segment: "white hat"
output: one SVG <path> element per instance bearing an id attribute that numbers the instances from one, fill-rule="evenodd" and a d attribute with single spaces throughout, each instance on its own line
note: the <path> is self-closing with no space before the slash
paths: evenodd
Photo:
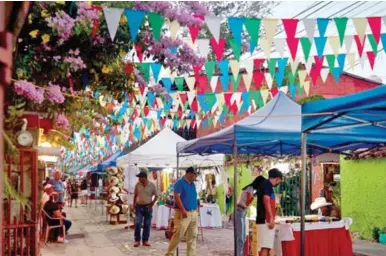
<path id="1" fill-rule="evenodd" d="M 108 174 L 112 175 L 116 175 L 118 171 L 119 170 L 115 167 L 111 167 L 107 169 Z"/>
<path id="2" fill-rule="evenodd" d="M 122 205 L 121 206 L 121 211 L 124 215 L 125 214 L 127 213 L 129 209 L 129 205 L 125 204 L 124 204 Z"/>
<path id="3" fill-rule="evenodd" d="M 120 189 L 118 187 L 114 186 L 115 187 L 111 187 L 110 190 L 110 194 L 115 194 L 119 193 Z"/>
<path id="4" fill-rule="evenodd" d="M 314 202 L 310 205 L 311 210 L 315 210 L 325 206 L 329 206 L 333 204 L 332 203 L 328 203 L 324 197 L 320 197 L 316 198 Z"/>
<path id="5" fill-rule="evenodd" d="M 119 200 L 119 196 L 118 198 L 117 194 L 113 193 L 114 194 L 110 194 L 109 202 L 115 202 Z"/>
<path id="6" fill-rule="evenodd" d="M 113 176 L 110 180 L 110 185 L 113 186 L 117 185 L 120 181 L 117 177 Z"/>
<path id="7" fill-rule="evenodd" d="M 51 188 L 52 188 L 52 185 L 50 184 L 46 184 L 48 185 L 44 186 L 44 190 Z"/>
<path id="8" fill-rule="evenodd" d="M 118 214 L 120 212 L 120 208 L 118 206 L 114 205 L 110 208 L 110 211 L 109 209 L 110 214 Z"/>

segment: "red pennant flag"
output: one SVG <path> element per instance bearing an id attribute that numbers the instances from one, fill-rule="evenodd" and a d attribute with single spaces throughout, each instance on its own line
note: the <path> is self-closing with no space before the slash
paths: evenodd
<path id="1" fill-rule="evenodd" d="M 253 76 L 253 80 L 256 86 L 256 90 L 259 90 L 265 78 L 265 77 L 264 73 L 258 70 L 256 70 L 255 72 L 254 70 Z"/>
<path id="2" fill-rule="evenodd" d="M 139 88 L 142 96 L 144 94 L 145 86 L 140 84 L 139 83 Z"/>
<path id="3" fill-rule="evenodd" d="M 196 25 L 190 25 L 192 26 L 188 26 L 192 40 L 193 44 L 194 43 L 198 35 L 200 28 L 200 26 Z"/>
<path id="4" fill-rule="evenodd" d="M 372 70 L 373 68 L 374 70 L 375 58 L 376 57 L 373 51 L 368 51 L 367 53 L 366 51 L 368 59 Z"/>
<path id="5" fill-rule="evenodd" d="M 322 58 L 317 57 L 319 56 L 314 56 L 315 64 L 311 69 L 311 70 L 309 75 L 311 76 L 314 87 L 316 84 L 317 79 L 320 75 L 320 73 L 323 67 L 324 56 L 322 56 Z"/>
<path id="6" fill-rule="evenodd" d="M 297 19 L 282 19 L 283 25 L 287 36 L 287 40 L 289 38 L 294 38 L 296 34 L 296 31 L 299 20 Z"/>
<path id="7" fill-rule="evenodd" d="M 364 48 L 364 47 L 366 40 L 367 37 L 364 37 L 363 43 L 361 43 L 361 40 L 358 35 L 355 35 L 354 38 L 357 46 L 358 52 L 360 57 L 362 57 L 363 52 Z"/>
<path id="8" fill-rule="evenodd" d="M 178 114 L 178 118 L 180 118 L 177 120 L 182 120 L 182 117 L 183 113 L 181 109 L 178 109 L 177 114 Z"/>
<path id="9" fill-rule="evenodd" d="M 192 102 L 191 106 L 191 110 L 196 113 L 198 112 L 198 102 L 196 96 Z"/>
<path id="10" fill-rule="evenodd" d="M 234 102 L 231 107 L 230 109 L 231 113 L 232 111 L 235 116 L 238 112 L 238 109 L 237 104 L 238 103 Z"/>
<path id="11" fill-rule="evenodd" d="M 227 107 L 231 108 L 232 104 L 231 106 L 231 99 L 233 95 L 233 93 L 224 93 L 224 100 Z"/>
<path id="12" fill-rule="evenodd" d="M 275 87 L 271 89 L 272 97 L 275 97 L 276 95 L 279 91 L 277 87 Z"/>
<path id="13" fill-rule="evenodd" d="M 225 39 L 219 39 L 219 42 L 216 41 L 215 38 L 211 38 L 210 41 L 210 42 L 212 46 L 213 50 L 215 53 L 217 60 L 217 61 L 221 61 L 223 57 L 224 50 L 226 41 Z"/>
<path id="14" fill-rule="evenodd" d="M 163 128 L 165 126 L 166 118 L 160 118 L 161 124 Z"/>
<path id="15" fill-rule="evenodd" d="M 200 73 L 200 72 L 202 68 L 205 63 L 204 62 L 199 65 L 193 65 L 194 74 L 195 73 Z"/>
<path id="16" fill-rule="evenodd" d="M 206 88 L 210 87 L 208 86 L 209 84 L 208 79 L 206 75 L 200 75 L 198 81 L 196 78 L 197 84 L 197 93 L 200 94 L 204 94 L 206 92 Z"/>
<path id="17" fill-rule="evenodd" d="M 132 63 L 126 63 L 125 66 L 125 72 L 128 76 L 129 75 L 133 72 L 133 67 Z"/>
<path id="18" fill-rule="evenodd" d="M 144 108 L 144 115 L 147 117 L 149 113 L 149 108 L 150 107 L 146 106 Z"/>
<path id="19" fill-rule="evenodd" d="M 182 103 L 182 105 L 186 105 L 185 104 L 188 98 L 187 93 L 183 93 L 179 95 Z"/>
<path id="20" fill-rule="evenodd" d="M 262 65 L 265 61 L 265 59 L 254 59 L 254 70 L 258 70 L 260 73 L 261 68 L 262 70 Z"/>
<path id="21" fill-rule="evenodd" d="M 194 128 L 196 123 L 196 119 L 194 117 L 191 121 L 190 126 L 192 129 Z"/>
<path id="22" fill-rule="evenodd" d="M 298 51 L 299 38 L 292 37 L 288 37 L 286 40 L 291 54 L 292 60 L 294 60 L 296 59 L 297 49 Z"/>
<path id="23" fill-rule="evenodd" d="M 382 17 L 367 17 L 367 20 L 373 34 L 375 40 L 378 45 L 380 39 L 381 29 Z"/>
<path id="24" fill-rule="evenodd" d="M 135 49 L 137 53 L 137 55 L 139 59 L 139 60 L 142 64 L 143 57 L 143 53 L 142 48 L 140 44 L 141 43 L 137 43 L 136 45 L 135 43 Z"/>

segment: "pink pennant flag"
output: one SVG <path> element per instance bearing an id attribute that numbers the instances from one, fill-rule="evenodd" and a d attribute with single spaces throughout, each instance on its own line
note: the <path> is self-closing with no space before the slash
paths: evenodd
<path id="1" fill-rule="evenodd" d="M 254 59 L 254 68 L 259 71 L 262 69 L 262 65 L 265 61 L 265 59 Z"/>
<path id="2" fill-rule="evenodd" d="M 135 49 L 139 60 L 141 63 L 143 59 L 143 53 L 142 48 L 140 44 L 141 43 L 136 43 L 135 45 Z"/>
<path id="3" fill-rule="evenodd" d="M 198 112 L 198 102 L 196 97 L 195 97 L 191 104 L 191 110 L 196 113 Z"/>
<path id="4" fill-rule="evenodd" d="M 309 76 L 310 74 L 314 87 L 316 84 L 317 78 L 320 76 L 321 72 L 321 71 L 323 67 L 324 56 L 322 56 L 322 58 L 317 57 L 319 56 L 314 56 L 315 64 L 311 69 L 310 73 Z"/>
<path id="5" fill-rule="evenodd" d="M 298 51 L 299 38 L 292 37 L 288 37 L 286 40 L 291 54 L 292 60 L 294 60 L 296 59 L 297 49 Z"/>
<path id="6" fill-rule="evenodd" d="M 226 40 L 222 38 L 218 40 L 220 41 L 218 42 L 213 38 L 211 38 L 210 41 L 211 47 L 212 45 L 213 50 L 215 53 L 218 62 L 222 60 L 225 46 Z"/>
<path id="7" fill-rule="evenodd" d="M 198 35 L 200 28 L 198 25 L 190 25 L 192 26 L 188 26 L 190 33 L 193 44 L 194 43 Z"/>
<path id="8" fill-rule="evenodd" d="M 373 34 L 375 40 L 378 45 L 380 39 L 381 29 L 382 17 L 367 17 L 367 20 Z"/>
<path id="9" fill-rule="evenodd" d="M 368 59 L 372 70 L 374 69 L 375 59 L 376 56 L 375 55 L 373 51 L 368 51 L 367 53 L 366 51 Z"/>
<path id="10" fill-rule="evenodd" d="M 362 57 L 363 52 L 364 48 L 364 47 L 366 40 L 367 36 L 366 38 L 365 36 L 362 43 L 361 40 L 358 35 L 354 35 L 354 38 L 357 46 L 358 52 L 360 57 Z"/>
<path id="11" fill-rule="evenodd" d="M 259 90 L 264 80 L 265 76 L 263 72 L 258 70 L 256 70 L 255 72 L 254 70 L 253 76 L 253 80 L 256 86 L 256 90 Z"/>
<path id="12" fill-rule="evenodd" d="M 299 20 L 297 19 L 282 19 L 282 22 L 287 36 L 287 40 L 289 38 L 294 38 L 296 34 L 296 31 Z"/>
<path id="13" fill-rule="evenodd" d="M 272 97 L 275 97 L 276 95 L 279 91 L 277 87 L 275 87 L 271 89 Z"/>
<path id="14" fill-rule="evenodd" d="M 209 84 L 208 79 L 206 75 L 200 75 L 199 79 L 195 81 L 197 81 L 197 93 L 200 94 L 204 94 L 206 92 L 206 88 L 210 87 L 209 86 Z"/>

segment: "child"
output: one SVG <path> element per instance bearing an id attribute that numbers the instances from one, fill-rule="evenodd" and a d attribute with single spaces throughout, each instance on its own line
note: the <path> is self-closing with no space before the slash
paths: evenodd
<path id="1" fill-rule="evenodd" d="M 70 188 L 71 198 L 70 207 L 72 207 L 72 201 L 75 200 L 75 208 L 77 208 L 78 193 L 79 189 L 77 184 L 75 180 L 74 179 L 71 183 Z"/>

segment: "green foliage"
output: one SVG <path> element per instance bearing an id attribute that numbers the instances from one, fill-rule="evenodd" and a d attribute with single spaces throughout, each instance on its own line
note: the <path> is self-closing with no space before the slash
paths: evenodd
<path id="1" fill-rule="evenodd" d="M 26 207 L 30 209 L 30 207 L 29 200 L 19 193 L 16 190 L 12 185 L 7 175 L 4 175 L 6 173 L 3 173 L 4 184 L 4 196 L 5 198 L 10 197 L 23 206 L 21 207 Z"/>
<path id="2" fill-rule="evenodd" d="M 317 101 L 325 99 L 324 96 L 320 95 L 312 95 L 312 96 L 304 98 L 298 101 L 299 104 L 302 105 L 309 102 Z"/>

